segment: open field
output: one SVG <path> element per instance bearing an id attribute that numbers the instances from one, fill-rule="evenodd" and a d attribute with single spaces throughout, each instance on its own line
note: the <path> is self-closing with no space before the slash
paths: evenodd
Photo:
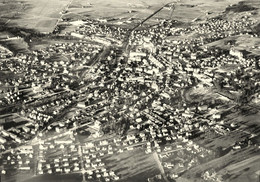
<path id="1" fill-rule="evenodd" d="M 36 30 L 40 32 L 52 32 L 58 20 L 61 16 L 61 13 L 65 7 L 69 4 L 71 0 L 48 1 L 43 0 L 37 1 L 32 0 L 19 2 L 20 6 L 15 5 L 16 1 L 9 2 L 7 3 L 2 3 L 5 1 L 1 0 L 0 3 L 0 7 L 1 11 L 0 15 L 5 13 L 2 9 L 5 9 L 8 4 L 12 4 L 16 8 L 10 8 L 9 11 L 11 10 L 14 14 L 13 17 L 8 16 L 7 18 L 6 16 L 6 25 L 11 26 L 9 27 L 14 27 L 18 26 L 23 28 Z"/>
<path id="2" fill-rule="evenodd" d="M 170 8 L 166 8 L 156 15 L 153 19 L 172 18 L 180 21 L 187 22 L 197 19 L 204 19 L 216 16 L 220 13 L 223 12 L 228 5 L 238 3 L 240 0 L 231 0 L 227 1 L 221 0 L 211 0 L 207 1 L 203 0 L 194 1 L 190 0 L 174 1 L 168 0 L 156 1 L 158 0 L 147 1 L 135 0 L 130 2 L 126 0 L 116 0 L 111 3 L 111 1 L 91 0 L 86 1 L 80 0 L 65 0 L 47 1 L 43 0 L 35 1 L 31 0 L 25 1 L 21 1 L 13 0 L 8 2 L 1 0 L 0 5 L 2 25 L 6 25 L 12 27 L 21 27 L 27 29 L 32 29 L 43 33 L 52 32 L 61 17 L 77 19 L 81 18 L 99 18 L 106 17 L 106 18 L 127 20 L 131 18 L 143 19 L 164 5 L 171 2 L 175 4 L 173 14 Z M 68 10 L 66 10 L 68 6 Z"/>
<path id="3" fill-rule="evenodd" d="M 109 1 L 91 0 L 87 1 L 75 0 L 72 4 L 70 10 L 73 13 L 78 13 L 83 12 L 92 18 L 104 17 L 123 18 L 132 18 L 130 17 L 139 18 L 143 18 L 150 14 L 157 9 L 163 5 L 169 3 L 173 2 L 175 5 L 174 13 L 172 14 L 170 9 L 166 9 L 156 15 L 155 18 L 170 18 L 177 19 L 181 21 L 190 21 L 197 17 L 204 18 L 208 11 L 210 12 L 211 16 L 215 16 L 219 13 L 225 10 L 226 6 L 230 4 L 239 2 L 239 0 L 226 1 L 222 0 L 221 1 L 213 0 L 208 1 L 202 0 L 197 1 L 185 0 L 177 1 L 166 0 L 158 1 L 154 0 L 150 1 L 144 1 L 136 0 L 130 2 L 126 0 L 113 1 L 113 4 Z"/>
<path id="4" fill-rule="evenodd" d="M 19 38 L 17 39 L 1 41 L 0 39 L 0 44 L 4 45 L 6 47 L 13 52 L 17 53 L 18 52 L 28 53 L 31 51 L 27 48 L 29 48 L 28 44 L 21 38 Z"/>
<path id="5" fill-rule="evenodd" d="M 81 175 L 77 174 L 69 174 L 59 175 L 43 174 L 45 175 L 35 176 L 31 177 L 33 178 L 28 179 L 24 178 L 22 181 L 19 182 L 47 182 L 45 181 L 52 182 L 70 182 L 81 181 L 82 178 Z M 8 180 L 8 181 L 5 182 L 16 182 L 12 180 L 13 181 Z M 21 179 L 20 177 L 19 180 Z"/>
<path id="6" fill-rule="evenodd" d="M 214 169 L 218 171 L 224 172 L 225 170 L 226 177 L 225 181 L 235 181 L 233 182 L 240 180 L 240 175 L 245 176 L 247 179 L 244 181 L 248 181 L 249 178 L 253 182 L 257 182 L 257 175 L 253 174 L 259 170 L 259 165 L 254 162 L 249 162 L 254 160 L 259 161 L 259 157 L 256 154 L 257 149 L 253 148 L 247 148 L 242 150 L 244 151 L 239 151 L 241 155 L 237 155 L 237 152 L 232 152 L 222 157 L 218 158 L 206 163 L 202 164 L 191 169 L 184 174 L 184 176 L 196 176 L 196 174 L 200 174 L 202 172 L 210 169 Z M 244 170 L 245 166 L 251 170 Z M 238 174 L 237 176 L 237 171 L 242 171 Z M 195 179 L 194 177 L 192 181 L 196 180 Z"/>
<path id="7" fill-rule="evenodd" d="M 259 38 L 253 37 L 252 37 L 249 35 L 245 35 L 243 36 L 233 36 L 222 39 L 211 43 L 206 45 L 206 46 L 213 47 L 221 47 L 221 48 L 229 50 L 232 47 L 226 43 L 229 41 L 233 41 L 235 45 L 236 49 L 241 51 L 245 50 L 254 54 L 259 55 L 260 53 L 260 42 Z"/>
<path id="8" fill-rule="evenodd" d="M 260 156 L 254 156 L 250 158 L 249 158 L 237 163 L 230 165 L 223 170 L 222 170 L 219 172 L 223 174 L 227 173 L 234 174 L 239 174 L 241 175 L 234 176 L 230 181 L 234 182 L 245 181 L 258 182 L 256 181 L 260 178 L 259 177 L 257 174 L 256 169 L 259 169 L 260 165 L 259 163 L 260 159 Z"/>
<path id="9" fill-rule="evenodd" d="M 109 169 L 115 171 L 120 177 L 122 182 L 143 181 L 148 178 L 160 173 L 159 168 L 152 154 L 146 155 L 144 151 L 145 150 L 138 149 L 136 150 L 130 151 L 118 154 L 113 156 L 106 159 L 105 159 L 108 164 Z"/>

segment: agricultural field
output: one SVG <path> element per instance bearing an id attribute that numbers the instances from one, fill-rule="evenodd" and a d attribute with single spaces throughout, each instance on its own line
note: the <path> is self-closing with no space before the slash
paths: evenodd
<path id="1" fill-rule="evenodd" d="M 151 177 L 155 176 L 156 174 L 160 174 L 160 172 L 159 167 L 153 154 L 147 155 L 145 155 L 144 150 L 140 149 L 136 149 L 138 150 L 129 151 L 125 151 L 127 152 L 117 154 L 116 156 L 112 156 L 105 159 L 105 160 L 108 164 L 109 169 L 114 171 L 121 176 L 121 180 L 122 182 L 143 181 L 148 178 Z"/>
<path id="2" fill-rule="evenodd" d="M 26 1 L 8 1 L 0 0 L 0 7 L 1 11 L 0 16 L 2 16 L 1 20 L 5 19 L 4 25 L 11 27 L 19 27 L 27 29 L 34 30 L 44 33 L 52 32 L 62 14 L 62 11 L 67 7 L 71 0 L 48 1 L 43 0 L 37 1 L 32 0 Z M 6 15 L 7 13 L 8 11 L 8 15 Z"/>
<path id="3" fill-rule="evenodd" d="M 259 161 L 259 156 L 256 155 L 255 150 L 257 149 L 247 148 L 242 151 L 239 151 L 240 155 L 245 157 L 238 158 L 236 154 L 238 153 L 236 152 L 231 152 L 222 157 L 213 160 L 195 167 L 186 172 L 184 175 L 186 177 L 192 181 L 196 181 L 196 174 L 199 174 L 205 170 L 214 169 L 218 172 L 221 171 L 219 172 L 225 175 L 223 177 L 225 181 L 239 182 L 246 181 L 254 182 L 258 182 L 259 178 L 258 174 L 257 173 L 259 169 L 259 163 L 256 162 Z M 194 177 L 192 178 L 188 177 L 190 176 Z"/>
<path id="4" fill-rule="evenodd" d="M 0 7 L 1 11 L 0 14 L 2 25 L 10 27 L 19 27 L 44 33 L 52 32 L 62 18 L 75 20 L 79 19 L 90 18 L 96 19 L 106 17 L 106 19 L 111 19 L 112 22 L 119 19 L 122 23 L 131 19 L 142 19 L 148 16 L 165 4 L 174 2 L 174 14 L 170 7 L 163 10 L 159 13 L 151 20 L 148 21 L 151 23 L 157 23 L 156 19 L 177 19 L 183 22 L 187 22 L 199 20 L 199 21 L 216 16 L 223 12 L 228 4 L 235 4 L 239 2 L 239 0 L 233 0 L 229 1 L 221 0 L 211 0 L 207 1 L 203 0 L 194 1 L 190 0 L 174 1 L 168 0 L 156 1 L 158 0 L 146 1 L 135 0 L 130 2 L 126 0 L 116 0 L 111 3 L 111 1 L 91 0 L 86 1 L 78 0 L 68 0 L 46 1 L 43 0 L 37 1 L 30 0 L 26 1 L 20 1 L 14 0 L 10 1 L 0 0 Z"/>

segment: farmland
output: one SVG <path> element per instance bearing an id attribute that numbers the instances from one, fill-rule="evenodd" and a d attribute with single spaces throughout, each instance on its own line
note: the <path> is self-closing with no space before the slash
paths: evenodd
<path id="1" fill-rule="evenodd" d="M 17 6 L 16 1 L 4 1 L 2 0 L 2 2 L 0 2 L 0 6 L 2 17 L 4 17 L 6 22 L 5 21 L 5 26 L 15 27 L 19 27 L 27 29 L 32 29 L 43 33 L 48 32 L 46 33 L 52 32 L 57 22 L 60 18 L 62 14 L 62 12 L 67 6 L 70 2 L 70 0 L 51 1 L 47 1 L 43 0 L 37 1 L 32 0 L 26 1 L 19 1 L 18 5 Z M 6 9 L 6 7 L 8 12 L 12 11 L 11 12 L 14 15 L 10 17 L 10 13 L 6 16 L 6 12 L 1 10 L 5 10 Z"/>
<path id="2" fill-rule="evenodd" d="M 59 21 L 63 18 L 75 19 L 75 20 L 87 18 L 94 18 L 94 19 L 106 17 L 107 19 L 111 19 L 112 22 L 116 20 L 127 21 L 130 19 L 135 19 L 137 20 L 146 17 L 164 4 L 174 2 L 170 0 L 165 0 L 158 2 L 157 0 L 147 1 L 134 0 L 130 2 L 126 0 L 116 0 L 112 3 L 107 0 L 103 1 L 99 0 L 91 0 L 87 1 L 77 0 L 65 0 L 47 1 L 43 0 L 35 1 L 34 0 L 20 1 L 15 0 L 9 1 L 0 0 L 0 5 L 1 13 L 0 13 L 2 24 L 12 27 L 18 27 L 35 30 L 44 33 L 52 32 Z M 177 19 L 184 22 L 189 22 L 197 19 L 200 20 L 204 20 L 207 18 L 213 17 L 218 15 L 225 10 L 226 6 L 232 3 L 234 4 L 240 1 L 238 0 L 227 1 L 211 0 L 207 1 L 203 0 L 194 1 L 188 0 L 183 0 L 174 6 L 174 14 L 171 9 L 166 9 L 157 14 L 150 22 L 153 23 L 157 23 L 154 19 Z"/>

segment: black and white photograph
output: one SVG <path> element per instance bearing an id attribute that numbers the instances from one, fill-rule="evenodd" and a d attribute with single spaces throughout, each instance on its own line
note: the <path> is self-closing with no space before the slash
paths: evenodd
<path id="1" fill-rule="evenodd" d="M 260 0 L 0 0 L 0 182 L 260 182 Z"/>

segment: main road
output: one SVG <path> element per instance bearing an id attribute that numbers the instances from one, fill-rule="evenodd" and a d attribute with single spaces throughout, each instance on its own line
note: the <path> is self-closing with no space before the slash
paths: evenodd
<path id="1" fill-rule="evenodd" d="M 175 2 L 172 2 L 168 3 L 164 5 L 153 13 L 139 23 L 131 29 L 129 31 L 126 36 L 126 38 L 123 45 L 123 50 L 125 50 L 125 52 L 128 56 L 129 54 L 129 39 L 132 34 L 136 29 L 142 25 L 148 20 L 158 13 L 167 6 L 170 5 L 172 5 L 172 11 L 171 14 L 172 14 L 174 9 L 173 7 L 174 7 L 173 3 Z"/>

